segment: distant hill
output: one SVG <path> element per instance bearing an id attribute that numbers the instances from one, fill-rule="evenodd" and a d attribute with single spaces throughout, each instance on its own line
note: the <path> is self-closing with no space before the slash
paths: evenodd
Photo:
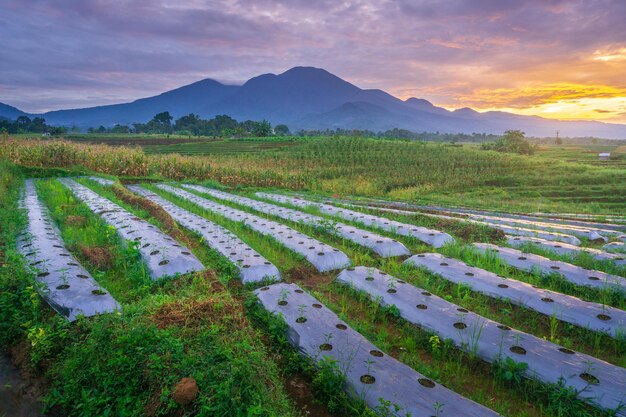
<path id="1" fill-rule="evenodd" d="M 0 103 L 0 118 L 8 119 L 13 120 L 18 119 L 16 118 L 23 115 L 27 115 L 27 114 L 16 108 L 8 105 L 6 104 Z"/>
<path id="2" fill-rule="evenodd" d="M 379 89 L 362 89 L 322 69 L 307 67 L 295 67 L 281 74 L 266 74 L 255 77 L 240 86 L 226 85 L 210 79 L 205 79 L 153 97 L 141 99 L 128 103 L 87 108 L 53 111 L 41 115 L 51 125 L 75 125 L 82 128 L 146 122 L 159 112 L 168 111 L 176 118 L 193 112 L 204 118 L 211 118 L 219 114 L 226 114 L 240 121 L 266 119 L 273 124 L 286 123 L 292 130 L 333 128 L 381 130 L 400 128 L 420 132 L 424 131 L 448 133 L 488 133 L 499 134 L 508 129 L 519 129 L 531 136 L 553 136 L 557 130 L 564 136 L 593 136 L 607 138 L 626 138 L 626 125 L 586 121 L 560 121 L 533 116 L 525 116 L 502 112 L 480 112 L 467 108 L 450 111 L 436 106 L 424 99 L 412 98 L 403 101 Z M 0 117 L 13 118 L 26 114 L 11 106 L 0 104 Z"/>

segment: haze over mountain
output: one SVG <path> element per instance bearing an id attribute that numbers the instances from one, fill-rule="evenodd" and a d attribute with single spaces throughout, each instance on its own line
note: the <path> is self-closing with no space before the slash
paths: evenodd
<path id="1" fill-rule="evenodd" d="M 204 118 L 211 118 L 219 114 L 226 114 L 238 120 L 267 120 L 273 124 L 283 123 L 288 125 L 292 131 L 300 129 L 367 129 L 377 131 L 399 128 L 420 132 L 470 133 L 474 132 L 499 134 L 508 129 L 519 129 L 531 136 L 554 136 L 557 130 L 561 136 L 592 136 L 616 139 L 626 138 L 626 125 L 587 121 L 562 121 L 532 116 L 524 116 L 501 112 L 488 112 L 480 113 L 468 108 L 451 111 L 433 105 L 425 99 L 411 98 L 404 101 L 378 89 L 362 89 L 322 69 L 310 67 L 295 67 L 279 75 L 266 74 L 255 77 L 240 86 L 226 85 L 210 79 L 203 80 L 154 96 L 127 103 L 79 109 L 58 110 L 32 116 L 43 116 L 49 124 L 56 125 L 76 126 L 84 128 L 149 121 L 157 112 L 168 111 L 176 118 L 193 112 Z M 13 119 L 25 113 L 13 107 L 0 103 L 0 116 Z"/>

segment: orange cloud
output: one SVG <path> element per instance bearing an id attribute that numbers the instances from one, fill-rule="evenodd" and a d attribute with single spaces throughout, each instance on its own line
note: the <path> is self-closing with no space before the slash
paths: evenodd
<path id="1" fill-rule="evenodd" d="M 602 120 L 614 122 L 626 122 L 626 88 L 601 85 L 587 85 L 566 83 L 537 85 L 520 88 L 483 88 L 473 90 L 469 93 L 459 95 L 452 106 L 446 108 L 471 107 L 481 111 L 488 111 L 497 110 L 526 115 L 536 115 L 548 118 L 579 120 Z"/>
<path id="2" fill-rule="evenodd" d="M 522 109 L 534 106 L 560 102 L 584 99 L 605 99 L 619 97 L 626 97 L 626 88 L 622 88 L 603 85 L 587 85 L 563 83 L 532 86 L 517 89 L 515 88 L 477 89 L 468 94 L 460 94 L 457 100 L 467 106 L 482 108 L 504 107 Z"/>

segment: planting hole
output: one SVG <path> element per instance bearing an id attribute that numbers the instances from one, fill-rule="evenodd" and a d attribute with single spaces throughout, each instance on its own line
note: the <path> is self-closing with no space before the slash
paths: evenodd
<path id="1" fill-rule="evenodd" d="M 466 276 L 474 276 L 474 274 L 470 272 L 465 273 Z"/>
<path id="2" fill-rule="evenodd" d="M 550 298 L 546 297 L 542 298 L 541 297 L 541 301 L 545 302 L 550 303 L 554 302 L 554 300 Z"/>
<path id="3" fill-rule="evenodd" d="M 313 307 L 317 309 L 321 309 L 322 307 L 322 305 L 317 303 L 313 303 L 315 304 L 312 304 L 312 308 Z"/>
<path id="4" fill-rule="evenodd" d="M 598 313 L 597 318 L 603 321 L 607 321 L 611 319 L 611 317 L 607 315 L 603 314 L 599 314 Z"/>
<path id="5" fill-rule="evenodd" d="M 467 328 L 467 326 L 466 324 L 461 322 L 457 322 L 456 324 L 455 322 L 453 326 L 457 329 L 458 329 L 462 330 Z"/>
<path id="6" fill-rule="evenodd" d="M 154 250 L 156 251 L 153 251 L 149 254 L 153 256 L 161 252 L 158 250 Z"/>
<path id="7" fill-rule="evenodd" d="M 468 313 L 468 310 L 463 308 L 457 308 L 457 312 L 458 311 L 462 313 Z"/>
<path id="8" fill-rule="evenodd" d="M 372 356 L 379 357 L 383 357 L 384 355 L 381 351 L 375 350 L 371 350 L 370 353 Z"/>
<path id="9" fill-rule="evenodd" d="M 278 305 L 284 306 L 288 304 L 288 302 L 284 300 L 282 300 L 278 302 Z"/>
<path id="10" fill-rule="evenodd" d="M 397 293 L 397 290 L 393 289 L 388 289 L 387 292 L 393 294 L 393 293 Z"/>
<path id="11" fill-rule="evenodd" d="M 512 346 L 510 349 L 510 351 L 517 354 L 524 355 L 525 355 L 527 350 L 520 346 Z"/>
<path id="12" fill-rule="evenodd" d="M 426 310 L 428 308 L 427 305 L 423 304 L 420 304 L 416 305 L 416 308 L 422 310 Z"/>
<path id="13" fill-rule="evenodd" d="M 99 295 L 97 296 L 105 295 L 106 293 L 106 292 L 100 289 L 95 289 L 97 290 L 93 290 L 92 293 L 94 295 Z"/>
<path id="14" fill-rule="evenodd" d="M 508 285 L 504 284 L 499 284 L 498 287 L 500 288 L 504 288 L 502 289 L 508 288 Z"/>
<path id="15" fill-rule="evenodd" d="M 372 384 L 375 382 L 375 378 L 373 376 L 365 374 L 360 377 L 360 381 L 364 384 Z"/>
<path id="16" fill-rule="evenodd" d="M 337 324 L 336 327 L 337 329 L 342 330 L 347 330 L 347 326 L 343 324 Z"/>
<path id="17" fill-rule="evenodd" d="M 162 266 L 166 265 L 170 262 L 167 260 L 163 260 L 159 262 L 159 265 Z"/>
<path id="18" fill-rule="evenodd" d="M 507 331 L 511 330 L 511 328 L 507 326 L 503 325 L 497 325 L 497 328 L 501 329 L 499 330 Z"/>
<path id="19" fill-rule="evenodd" d="M 597 281 L 601 279 L 600 278 L 593 276 L 589 276 L 588 279 L 593 281 Z"/>
<path id="20" fill-rule="evenodd" d="M 69 288 L 71 287 L 67 284 L 63 284 L 58 286 L 55 288 L 58 290 L 64 290 Z"/>
<path id="21" fill-rule="evenodd" d="M 595 384 L 593 385 L 599 384 L 599 382 L 600 382 L 598 378 L 588 373 L 582 373 L 581 375 L 580 373 L 580 378 L 591 384 Z"/>
<path id="22" fill-rule="evenodd" d="M 433 388 L 435 387 L 435 383 L 432 381 L 428 379 L 424 378 L 419 378 L 418 380 L 419 384 L 427 388 Z"/>
<path id="23" fill-rule="evenodd" d="M 323 351 L 329 351 L 333 348 L 331 344 L 326 343 L 319 345 L 319 349 Z"/>
<path id="24" fill-rule="evenodd" d="M 304 323 L 308 320 L 304 317 L 300 317 L 296 319 L 296 322 L 299 323 Z"/>
<path id="25" fill-rule="evenodd" d="M 549 267 L 554 270 L 558 270 L 561 268 L 558 266 L 554 265 Z"/>
<path id="26" fill-rule="evenodd" d="M 561 352 L 566 354 L 570 354 L 571 355 L 575 353 L 575 352 L 569 349 L 565 348 L 562 348 L 562 347 L 558 349 Z"/>
<path id="27" fill-rule="evenodd" d="M 527 258 L 522 256 L 523 257 L 518 257 L 518 260 L 527 260 Z"/>

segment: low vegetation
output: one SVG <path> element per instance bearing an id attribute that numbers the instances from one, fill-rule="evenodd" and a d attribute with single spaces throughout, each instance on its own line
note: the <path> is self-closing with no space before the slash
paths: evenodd
<path id="1" fill-rule="evenodd" d="M 251 292 L 259 285 L 241 285 L 236 268 L 197 235 L 181 228 L 162 210 L 118 184 L 110 188 L 82 178 L 78 181 L 156 226 L 187 247 L 208 267 L 206 271 L 154 282 L 149 277 L 135 246 L 123 244 L 116 233 L 52 177 L 97 173 L 139 184 L 189 211 L 225 227 L 278 267 L 285 281 L 298 284 L 389 355 L 456 392 L 510 417 L 608 417 L 612 415 L 583 403 L 561 385 L 551 386 L 523 379 L 524 362 L 505 361 L 490 366 L 453 347 L 451 343 L 400 319 L 397 311 L 335 282 L 337 272 L 317 273 L 309 263 L 274 240 L 261 236 L 241 222 L 234 222 L 157 188 L 152 181 L 166 179 L 193 181 L 252 197 L 258 187 L 299 190 L 314 198 L 333 194 L 506 208 L 510 210 L 557 210 L 607 213 L 625 211 L 626 201 L 618 191 L 626 185 L 624 170 L 565 161 L 538 146 L 536 154 L 528 156 L 464 146 L 352 137 L 258 139 L 145 145 L 145 149 L 51 140 L 4 139 L 0 146 L 0 346 L 14 353 L 28 376 L 45 379 L 44 400 L 47 414 L 74 416 L 161 416 L 372 417 L 376 414 L 342 392 L 344 380 L 332 360 L 316 368 L 287 343 L 284 323 L 261 308 Z M 355 264 L 374 267 L 490 319 L 622 367 L 626 366 L 626 340 L 615 340 L 501 300 L 492 299 L 430 273 L 403 265 L 402 259 L 381 258 L 361 246 L 323 230 L 203 196 L 284 224 L 343 251 Z M 14 244 L 25 223 L 24 211 L 18 208 L 19 191 L 25 177 L 40 177 L 35 187 L 59 229 L 68 249 L 121 304 L 123 312 L 67 322 L 51 310 L 36 292 L 34 277 L 27 273 Z M 624 309 L 626 300 L 615 292 L 576 287 L 553 275 L 547 277 L 515 270 L 493 258 L 468 250 L 466 244 L 477 242 L 504 243 L 504 235 L 488 227 L 426 217 L 388 213 L 386 217 L 451 233 L 458 241 L 437 251 L 478 267 L 545 288 Z M 527 247 L 531 251 L 626 277 L 626 269 L 582 255 L 568 259 Z M 394 236 L 415 254 L 435 250 L 412 238 Z M 169 150 L 189 151 L 189 155 L 167 154 Z M 324 216 L 313 208 L 305 211 Z"/>
<path id="2" fill-rule="evenodd" d="M 569 211 L 599 213 L 618 213 L 626 210 L 626 197 L 622 191 L 626 185 L 626 171 L 610 165 L 596 166 L 569 161 L 545 146 L 532 156 L 525 156 L 481 150 L 473 145 L 457 146 L 419 142 L 344 137 L 296 139 L 286 142 L 275 139 L 243 141 L 229 149 L 230 142 L 161 146 L 148 144 L 143 148 L 148 151 L 153 146 L 158 155 L 149 155 L 137 148 L 115 148 L 58 141 L 43 141 L 16 139 L 3 140 L 0 155 L 19 165 L 39 167 L 70 167 L 81 166 L 101 173 L 132 177 L 147 176 L 175 179 L 192 178 L 200 180 L 211 179 L 227 185 L 238 186 L 279 187 L 295 190 L 308 190 L 322 193 L 376 197 L 448 205 L 470 205 L 481 208 L 526 211 Z M 196 157 L 160 153 L 179 151 Z M 226 150 L 238 147 L 242 152 L 234 153 Z M 579 155 L 588 155 L 584 149 L 578 148 Z"/>

